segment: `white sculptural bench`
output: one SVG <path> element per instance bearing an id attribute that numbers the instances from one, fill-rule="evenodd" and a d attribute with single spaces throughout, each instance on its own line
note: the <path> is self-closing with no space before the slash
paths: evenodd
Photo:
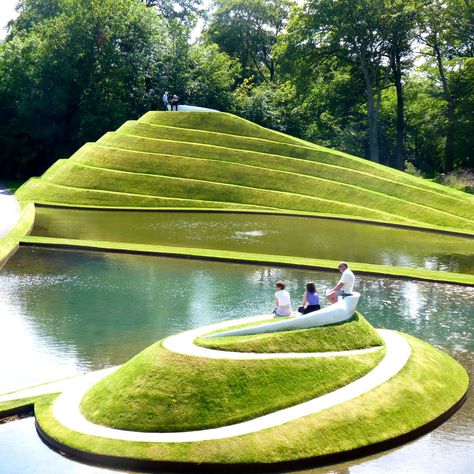
<path id="1" fill-rule="evenodd" d="M 217 333 L 204 337 L 210 338 L 229 336 L 235 336 L 252 335 L 273 332 L 296 330 L 301 329 L 305 329 L 339 323 L 349 320 L 354 314 L 360 297 L 360 293 L 354 292 L 350 295 L 339 299 L 337 303 L 331 305 L 316 311 L 300 316 L 286 318 L 280 321 L 274 321 L 264 324 L 236 329 Z"/>

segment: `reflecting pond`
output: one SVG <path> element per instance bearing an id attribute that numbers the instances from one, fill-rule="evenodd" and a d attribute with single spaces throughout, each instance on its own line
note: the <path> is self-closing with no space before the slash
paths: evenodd
<path id="1" fill-rule="evenodd" d="M 120 254 L 58 250 L 24 247 L 11 259 L 0 273 L 0 332 L 3 336 L 0 348 L 0 393 L 21 387 L 122 363 L 145 347 L 171 333 L 220 320 L 271 311 L 275 280 L 284 279 L 288 284 L 294 307 L 299 302 L 306 281 L 314 279 L 321 294 L 337 280 L 337 273 L 236 264 Z M 417 336 L 451 353 L 474 375 L 474 289 L 457 286 L 366 277 L 359 277 L 357 288 L 363 295 L 359 309 L 374 326 L 395 329 Z M 457 472 L 470 472 L 474 455 L 473 396 L 460 411 L 438 429 L 417 441 L 390 452 L 344 464 L 306 472 Z M 32 419 L 0 425 L 0 473 L 47 472 L 53 474 L 68 472 L 108 472 L 67 460 L 45 448 L 35 433 Z M 17 456 L 28 445 L 30 455 Z M 47 471 L 37 466 L 47 464 Z"/>
<path id="2" fill-rule="evenodd" d="M 474 239 L 443 234 L 352 222 L 317 218 L 255 214 L 192 212 L 151 212 L 66 209 L 57 209 L 38 207 L 33 235 L 83 239 L 168 245 L 307 257 L 412 267 L 474 274 Z"/>

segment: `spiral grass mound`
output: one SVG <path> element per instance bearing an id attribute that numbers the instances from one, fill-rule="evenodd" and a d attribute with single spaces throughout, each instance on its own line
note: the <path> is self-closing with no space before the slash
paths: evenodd
<path id="1" fill-rule="evenodd" d="M 225 322 L 179 334 L 156 343 L 110 374 L 87 385 L 66 391 L 54 401 L 46 400 L 36 404 L 35 410 L 39 434 L 52 446 L 81 459 L 124 468 L 171 468 L 199 470 L 236 470 L 316 464 L 355 456 L 401 443 L 439 424 L 462 404 L 469 383 L 465 370 L 447 354 L 415 338 L 386 330 L 376 331 L 359 313 L 354 318 L 337 326 L 269 334 L 256 336 L 231 337 L 227 346 L 218 338 L 211 340 L 218 348 L 205 348 L 198 345 L 206 334 L 240 325 L 265 321 L 269 316 Z"/>
<path id="2" fill-rule="evenodd" d="M 128 121 L 116 131 L 107 133 L 94 143 L 87 143 L 68 159 L 58 161 L 40 178 L 32 178 L 16 192 L 19 200 L 47 204 L 100 207 L 153 208 L 211 208 L 315 214 L 455 231 L 470 234 L 474 232 L 474 198 L 464 193 L 340 152 L 326 148 L 267 129 L 226 113 L 192 112 L 149 112 L 137 121 Z"/>

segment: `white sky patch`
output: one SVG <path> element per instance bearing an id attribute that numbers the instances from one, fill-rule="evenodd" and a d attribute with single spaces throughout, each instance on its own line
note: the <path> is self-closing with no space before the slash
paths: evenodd
<path id="1" fill-rule="evenodd" d="M 2 39 L 6 36 L 7 32 L 6 25 L 12 20 L 16 18 L 19 14 L 14 10 L 19 0 L 0 0 L 0 39 Z"/>

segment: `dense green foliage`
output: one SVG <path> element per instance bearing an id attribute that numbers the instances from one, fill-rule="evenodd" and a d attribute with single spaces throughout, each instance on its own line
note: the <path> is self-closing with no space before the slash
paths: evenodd
<path id="1" fill-rule="evenodd" d="M 337 389 L 363 376 L 378 364 L 385 354 L 383 349 L 372 353 L 348 357 L 287 359 L 242 360 L 227 360 L 193 357 L 176 354 L 164 349 L 158 343 L 144 351 L 128 362 L 117 371 L 99 382 L 86 394 L 81 403 L 81 410 L 90 421 L 116 428 L 135 431 L 167 432 L 203 429 L 234 424 L 306 401 Z"/>
<path id="2" fill-rule="evenodd" d="M 180 94 L 184 102 L 229 111 L 270 128 L 401 169 L 433 177 L 454 170 L 473 167 L 474 62 L 473 3 L 462 0 L 371 0 L 351 1 L 311 0 L 295 3 L 290 0 L 217 0 L 203 11 L 200 0 L 159 1 L 149 0 L 19 0 L 19 17 L 10 24 L 9 34 L 0 45 L 0 175 L 11 178 L 26 177 L 42 172 L 58 158 L 67 157 L 84 142 L 91 141 L 129 119 L 137 118 L 147 110 L 161 108 L 161 94 L 166 90 Z M 191 44 L 192 31 L 199 16 L 206 18 L 201 36 Z"/>

